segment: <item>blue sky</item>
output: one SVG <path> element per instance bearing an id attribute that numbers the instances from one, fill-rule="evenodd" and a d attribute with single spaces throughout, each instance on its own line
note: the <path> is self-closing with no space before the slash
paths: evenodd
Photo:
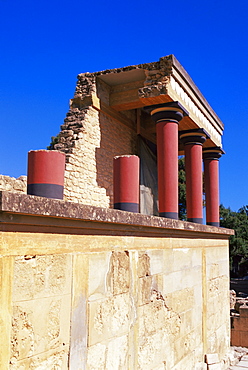
<path id="1" fill-rule="evenodd" d="M 69 99 L 73 97 L 77 74 L 155 61 L 164 55 L 174 54 L 187 71 L 210 104 L 225 125 L 223 147 L 227 154 L 220 159 L 220 183 L 221 201 L 225 206 L 235 210 L 248 203 L 248 176 L 246 156 L 248 129 L 248 76 L 247 72 L 248 48 L 248 1 L 213 0 L 205 1 L 185 0 L 156 2 L 129 0 L 125 2 L 103 1 L 88 2 L 77 0 L 66 1 L 50 0 L 37 1 L 23 0 L 0 0 L 0 122 L 1 126 L 0 169 L 1 174 L 17 177 L 26 173 L 27 154 L 29 150 L 46 148 L 50 141 L 50 137 L 57 134 L 68 110 Z"/>

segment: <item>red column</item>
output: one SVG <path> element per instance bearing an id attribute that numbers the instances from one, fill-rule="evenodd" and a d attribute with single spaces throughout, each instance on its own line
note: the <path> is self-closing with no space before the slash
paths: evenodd
<path id="1" fill-rule="evenodd" d="M 57 151 L 41 150 L 34 151 L 30 151 L 28 154 L 28 165 L 27 188 L 27 194 L 50 198 L 63 199 L 64 181 L 65 159 L 65 154 Z"/>
<path id="2" fill-rule="evenodd" d="M 157 144 L 158 177 L 159 212 L 160 216 L 174 219 L 178 219 L 178 123 L 188 112 L 177 102 L 171 102 L 154 106 L 146 107 L 145 110 L 151 113 L 152 119 L 156 122 Z"/>
<path id="3" fill-rule="evenodd" d="M 203 224 L 203 190 L 202 167 L 202 146 L 208 136 L 206 132 L 202 129 L 197 130 L 193 130 L 183 131 L 180 134 L 180 141 L 184 144 L 185 160 L 186 184 L 186 195 L 187 217 L 188 221 Z"/>
<path id="4" fill-rule="evenodd" d="M 206 224 L 219 227 L 219 159 L 224 152 L 220 147 L 214 147 L 212 148 L 206 148 L 203 150 L 204 168 L 205 191 L 206 207 Z"/>
<path id="5" fill-rule="evenodd" d="M 132 155 L 126 155 L 114 157 L 113 168 L 114 166 L 114 208 L 117 209 L 132 212 L 139 212 L 139 157 Z"/>

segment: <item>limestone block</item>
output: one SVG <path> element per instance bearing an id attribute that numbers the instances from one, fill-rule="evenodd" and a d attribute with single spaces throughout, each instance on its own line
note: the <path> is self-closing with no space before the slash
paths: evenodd
<path id="1" fill-rule="evenodd" d="M 182 282 L 181 289 L 187 288 L 191 288 L 195 286 L 197 283 L 199 287 L 199 281 L 202 277 L 202 267 L 200 266 L 195 266 L 190 269 L 186 269 L 182 271 Z"/>
<path id="2" fill-rule="evenodd" d="M 150 258 L 147 253 L 143 252 L 141 252 L 139 253 L 138 264 L 138 277 L 146 276 L 150 275 Z"/>
<path id="3" fill-rule="evenodd" d="M 16 257 L 14 267 L 13 290 L 13 301 L 23 301 L 25 300 L 64 294 L 69 294 L 71 290 L 71 255 L 67 254 L 62 255 L 27 256 Z"/>
<path id="4" fill-rule="evenodd" d="M 175 353 L 175 362 L 178 362 L 187 356 L 192 352 L 194 351 L 195 346 L 197 346 L 196 340 L 197 338 L 197 333 L 194 331 L 190 331 L 192 332 L 188 333 L 182 337 L 181 337 L 175 341 L 174 349 Z"/>
<path id="5" fill-rule="evenodd" d="M 111 290 L 111 291 L 114 295 L 128 292 L 130 284 L 130 268 L 129 253 L 124 251 L 125 252 L 112 252 L 112 254 L 110 264 L 109 278 L 108 279 L 110 284 Z"/>
<path id="6" fill-rule="evenodd" d="M 128 369 L 128 335 L 124 336 L 118 337 L 108 343 L 107 350 L 106 363 L 105 368 L 108 370 L 124 369 L 122 370 Z"/>
<path id="7" fill-rule="evenodd" d="M 138 290 L 139 294 L 138 302 L 139 301 L 138 305 L 143 305 L 148 303 L 152 300 L 151 299 L 152 288 L 151 290 L 152 283 L 152 276 L 145 276 L 147 277 L 143 277 L 139 278 L 139 286 Z"/>
<path id="8" fill-rule="evenodd" d="M 64 346 L 69 344 L 70 316 L 70 295 L 65 295 L 60 297 L 59 296 L 19 302 L 13 308 L 12 330 L 11 341 L 11 363 L 14 363 L 19 360 L 46 352 L 52 349 L 60 351 L 62 350 Z"/>
<path id="9" fill-rule="evenodd" d="M 108 284 L 110 265 L 111 251 L 106 253 L 93 253 L 89 255 L 89 264 L 88 293 L 90 301 L 97 299 L 102 298 L 107 295 L 108 288 Z"/>
<path id="10" fill-rule="evenodd" d="M 190 268 L 192 264 L 192 258 L 193 250 L 189 248 L 174 248 L 173 251 L 173 271 L 184 270 L 182 269 Z"/>
<path id="11" fill-rule="evenodd" d="M 70 348 L 69 369 L 75 369 L 80 370 L 85 369 L 86 360 L 87 354 L 87 338 L 88 330 L 87 326 L 88 322 L 87 315 L 87 308 L 88 286 L 88 255 L 80 253 L 73 255 L 73 269 L 72 300 L 70 330 Z"/>
<path id="12" fill-rule="evenodd" d="M 179 290 L 169 294 L 166 294 L 165 299 L 167 305 L 174 311 L 178 313 L 180 313 L 188 310 L 193 309 L 194 305 L 195 305 L 194 294 L 194 288 L 187 288 L 185 289 Z"/>
<path id="13" fill-rule="evenodd" d="M 219 364 L 211 364 L 207 366 L 207 369 L 210 370 L 222 370 L 222 368 L 221 363 L 217 363 Z"/>
<path id="14" fill-rule="evenodd" d="M 165 265 L 164 256 L 164 251 L 162 250 L 151 250 L 147 252 L 147 253 L 150 259 L 150 274 L 152 275 L 162 273 L 164 272 L 164 263 Z"/>
<path id="15" fill-rule="evenodd" d="M 211 354 L 206 354 L 205 357 L 205 362 L 208 364 L 214 364 L 219 363 L 219 357 L 218 353 L 213 353 Z"/>
<path id="16" fill-rule="evenodd" d="M 26 369 L 35 370 L 53 370 L 51 369 L 68 370 L 68 353 L 69 349 L 67 344 L 63 350 L 55 351 L 53 350 L 21 360 L 10 364 L 9 370 L 28 370 Z"/>
<path id="17" fill-rule="evenodd" d="M 145 336 L 143 343 L 139 346 L 138 353 L 138 370 L 150 370 L 155 368 L 160 367 L 165 364 L 165 363 L 169 365 L 168 369 L 171 368 L 169 364 L 173 361 L 168 357 L 172 355 L 171 351 L 170 344 L 167 337 L 165 332 L 162 330 L 157 330 L 153 335 Z"/>
<path id="18" fill-rule="evenodd" d="M 200 362 L 196 364 L 194 370 L 207 370 L 207 364 L 202 362 Z"/>
<path id="19" fill-rule="evenodd" d="M 152 278 L 152 290 L 163 292 L 163 277 L 162 273 L 161 275 L 157 274 L 159 275 L 153 275 Z"/>
<path id="20" fill-rule="evenodd" d="M 129 330 L 130 312 L 131 307 L 129 294 L 123 294 L 110 297 L 104 300 L 89 302 L 89 345 L 92 345 L 114 337 L 119 336 L 126 334 Z"/>
<path id="21" fill-rule="evenodd" d="M 87 362 L 87 369 L 92 370 L 100 370 L 105 369 L 106 353 L 106 347 L 104 344 L 98 343 L 94 345 L 89 347 L 88 349 Z"/>
<path id="22" fill-rule="evenodd" d="M 137 313 L 138 311 L 139 333 L 139 339 L 141 346 L 144 341 L 147 335 L 152 335 L 155 331 L 164 329 L 167 336 L 170 336 L 171 339 L 178 336 L 180 329 L 181 322 L 180 317 L 177 313 L 168 308 L 162 296 L 157 293 L 157 298 L 153 292 L 150 303 L 139 307 Z"/>

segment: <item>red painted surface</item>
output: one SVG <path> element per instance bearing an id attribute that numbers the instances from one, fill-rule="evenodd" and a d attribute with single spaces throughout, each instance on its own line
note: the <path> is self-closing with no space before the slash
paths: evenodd
<path id="1" fill-rule="evenodd" d="M 219 222 L 219 163 L 218 159 L 204 159 L 204 175 L 205 187 L 206 209 L 206 223 L 213 222 Z"/>
<path id="2" fill-rule="evenodd" d="M 158 183 L 159 205 L 159 213 L 168 212 L 178 213 L 178 123 L 175 121 L 168 121 L 164 120 L 157 123 L 156 127 L 157 137 L 157 151 L 158 173 Z"/>
<path id="3" fill-rule="evenodd" d="M 185 154 L 185 159 L 186 181 L 186 194 L 187 216 L 188 219 L 196 218 L 203 219 L 203 192 L 202 169 L 202 145 L 193 143 L 191 144 L 187 144 L 184 146 Z"/>
<path id="4" fill-rule="evenodd" d="M 115 157 L 113 161 L 114 171 L 114 203 L 123 203 L 121 202 L 130 203 L 139 203 L 139 165 L 140 161 L 138 156 L 131 155 L 129 156 L 125 156 Z"/>
<path id="5" fill-rule="evenodd" d="M 27 180 L 28 184 L 54 184 L 63 186 L 64 184 L 65 157 L 65 154 L 60 152 L 44 150 L 38 150 L 36 151 L 30 151 L 28 154 L 28 175 Z"/>

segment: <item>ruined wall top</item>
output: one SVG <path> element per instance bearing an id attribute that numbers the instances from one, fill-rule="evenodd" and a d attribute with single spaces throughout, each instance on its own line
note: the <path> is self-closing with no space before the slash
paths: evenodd
<path id="1" fill-rule="evenodd" d="M 170 55 L 161 58 L 156 62 L 128 66 L 126 67 L 101 71 L 92 73 L 82 73 L 78 75 L 78 81 L 74 97 L 71 101 L 71 108 L 89 106 L 92 96 L 98 97 L 103 102 L 115 110 L 120 112 L 144 107 L 148 105 L 159 104 L 174 101 L 179 101 L 189 113 L 189 117 L 185 117 L 181 123 L 181 130 L 190 129 L 196 127 L 204 128 L 208 132 L 211 137 L 212 145 L 222 146 L 221 142 L 224 126 L 222 122 L 208 103 L 189 75 L 175 57 L 174 55 Z"/>

